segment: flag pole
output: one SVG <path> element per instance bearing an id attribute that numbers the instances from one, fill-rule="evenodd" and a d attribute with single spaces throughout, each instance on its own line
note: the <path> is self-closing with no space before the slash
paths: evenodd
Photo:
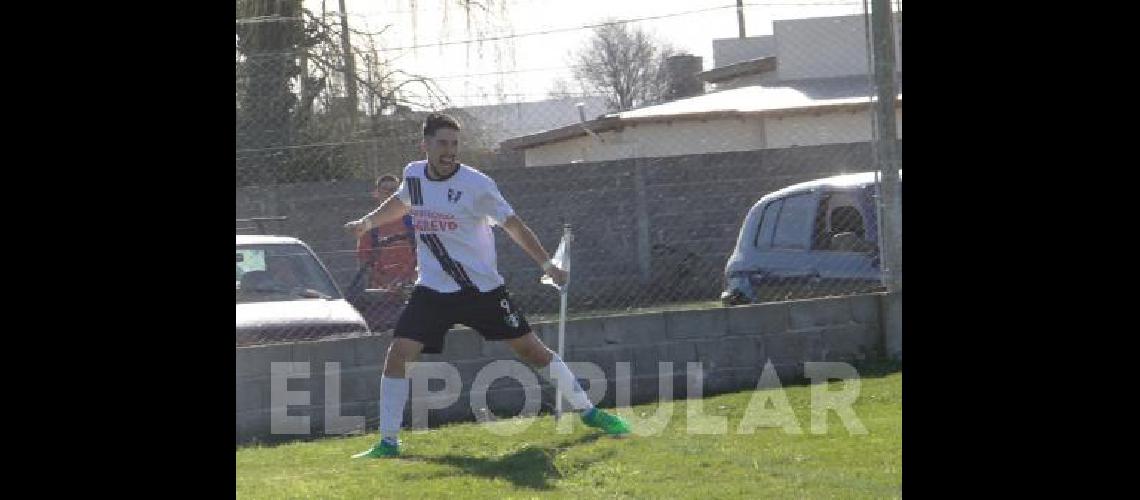
<path id="1" fill-rule="evenodd" d="M 567 281 L 560 288 L 560 309 L 557 348 L 557 352 L 560 359 L 562 359 L 564 354 L 564 339 L 568 292 L 570 265 L 570 258 L 571 226 L 565 223 L 563 238 L 563 257 L 562 268 L 567 274 Z M 561 387 L 565 381 L 557 381 L 556 385 L 555 402 L 555 420 L 560 421 L 562 413 L 562 400 Z"/>

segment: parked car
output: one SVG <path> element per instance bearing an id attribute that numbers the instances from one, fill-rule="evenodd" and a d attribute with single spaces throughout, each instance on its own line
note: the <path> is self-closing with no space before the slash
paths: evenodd
<path id="1" fill-rule="evenodd" d="M 237 235 L 236 246 L 237 270 L 236 293 L 237 320 L 236 327 L 237 345 L 287 340 L 307 340 L 353 333 L 370 333 L 369 328 L 361 314 L 348 302 L 324 265 L 308 245 L 296 238 L 284 236 Z"/>
<path id="2" fill-rule="evenodd" d="M 720 298 L 725 305 L 731 305 L 882 290 L 876 203 L 878 188 L 874 171 L 829 177 L 793 185 L 763 196 L 749 211 L 740 230 L 734 251 L 726 263 L 724 276 L 725 286 Z"/>

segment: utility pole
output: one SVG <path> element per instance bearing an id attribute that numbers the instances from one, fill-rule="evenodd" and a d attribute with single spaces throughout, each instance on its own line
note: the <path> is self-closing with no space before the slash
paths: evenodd
<path id="1" fill-rule="evenodd" d="M 310 115 L 311 111 L 309 104 L 311 102 L 308 96 L 311 89 L 308 84 L 309 70 L 307 47 L 301 46 L 299 51 L 300 67 L 299 89 L 300 91 L 300 107 L 298 115 L 302 119 L 297 121 L 303 123 L 306 118 Z"/>
<path id="2" fill-rule="evenodd" d="M 890 292 L 902 291 L 901 201 L 900 160 L 897 140 L 895 66 L 893 15 L 891 11 L 891 0 L 872 0 L 872 10 L 871 15 L 874 74 L 876 86 L 874 153 L 880 177 L 880 234 L 881 266 L 884 276 L 884 283 Z"/>
<path id="3" fill-rule="evenodd" d="M 342 49 L 344 53 L 345 65 L 344 74 L 347 97 L 347 109 L 351 126 L 350 130 L 355 130 L 355 119 L 357 104 L 357 95 L 355 81 L 355 71 L 354 58 L 350 41 L 350 35 L 346 9 L 345 0 L 339 0 L 339 5 L 342 31 L 341 35 L 342 41 Z"/>
<path id="4" fill-rule="evenodd" d="M 745 29 L 745 25 L 743 7 L 743 0 L 737 0 L 737 12 L 739 31 L 739 38 L 746 38 Z"/>
<path id="5" fill-rule="evenodd" d="M 372 179 L 379 177 L 379 166 L 377 142 L 379 138 L 378 127 L 378 112 L 376 108 L 376 104 L 375 85 L 373 81 L 373 69 L 377 66 L 376 51 L 373 49 L 370 54 L 366 54 L 367 69 L 368 93 L 368 113 L 370 137 L 370 143 L 368 161 L 371 167 Z"/>

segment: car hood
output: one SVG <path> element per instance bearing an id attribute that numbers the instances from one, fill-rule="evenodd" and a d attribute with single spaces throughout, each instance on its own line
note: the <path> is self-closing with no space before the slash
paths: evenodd
<path id="1" fill-rule="evenodd" d="M 338 326 L 346 328 L 354 328 L 358 331 L 364 332 L 368 331 L 367 325 L 359 312 L 343 299 L 330 300 L 318 299 L 248 303 L 237 304 L 237 330 L 258 329 L 297 326 Z"/>

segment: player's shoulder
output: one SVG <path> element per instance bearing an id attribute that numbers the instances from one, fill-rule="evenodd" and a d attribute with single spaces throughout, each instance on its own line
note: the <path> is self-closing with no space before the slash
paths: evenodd
<path id="1" fill-rule="evenodd" d="M 488 187 L 492 187 L 496 185 L 495 181 L 492 178 L 481 171 L 475 168 L 465 164 L 461 164 L 461 167 L 466 174 L 466 178 L 471 182 L 475 184 Z"/>
<path id="2" fill-rule="evenodd" d="M 418 177 L 422 176 L 424 170 L 423 170 L 426 160 L 417 160 L 409 163 L 404 167 L 403 174 L 403 178 L 412 177 Z"/>

